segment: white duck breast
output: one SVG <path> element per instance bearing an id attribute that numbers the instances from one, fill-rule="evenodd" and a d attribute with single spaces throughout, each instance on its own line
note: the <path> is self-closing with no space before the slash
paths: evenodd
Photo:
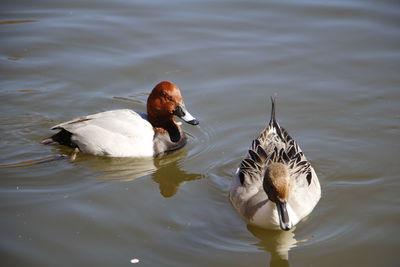
<path id="1" fill-rule="evenodd" d="M 72 134 L 71 141 L 77 145 L 80 151 L 94 155 L 118 157 L 150 157 L 154 155 L 153 143 L 154 131 L 152 126 L 148 121 L 144 119 L 137 113 L 128 109 L 118 109 L 99 113 L 82 117 L 56 125 L 51 129 L 64 129 Z"/>
<path id="2" fill-rule="evenodd" d="M 307 160 L 297 143 L 278 123 L 275 118 L 275 102 L 272 98 L 271 119 L 267 127 L 263 130 L 258 138 L 254 140 L 248 152 L 236 172 L 231 185 L 230 200 L 239 213 L 249 223 L 263 228 L 289 230 L 312 211 L 320 199 L 321 193 L 320 185 L 315 171 Z"/>

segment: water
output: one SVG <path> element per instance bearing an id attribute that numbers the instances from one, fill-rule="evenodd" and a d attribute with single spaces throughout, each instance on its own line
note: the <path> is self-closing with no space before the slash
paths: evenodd
<path id="1" fill-rule="evenodd" d="M 400 244 L 399 229 L 399 193 L 400 74 L 400 7 L 397 1 L 148 1 L 38 1 L 3 1 L 0 10 L 0 93 L 1 97 L 0 118 L 0 164 L 13 164 L 72 152 L 66 148 L 40 145 L 39 141 L 50 134 L 48 128 L 57 123 L 79 116 L 117 108 L 130 108 L 144 112 L 147 95 L 155 84 L 162 80 L 171 80 L 181 88 L 187 107 L 202 123 L 198 127 L 183 125 L 189 136 L 188 145 L 182 150 L 157 160 L 113 159 L 82 155 L 73 163 L 66 158 L 42 163 L 0 169 L 0 266 L 130 266 L 133 258 L 143 266 L 398 266 L 397 252 Z M 246 226 L 231 206 L 227 197 L 231 176 L 250 144 L 267 122 L 270 108 L 269 97 L 277 94 L 277 116 L 279 121 L 300 144 L 318 173 L 322 187 L 322 199 L 311 215 L 292 232 L 266 231 Z"/>

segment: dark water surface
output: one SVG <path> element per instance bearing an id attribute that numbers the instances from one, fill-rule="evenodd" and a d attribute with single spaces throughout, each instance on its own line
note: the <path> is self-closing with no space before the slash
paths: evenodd
<path id="1" fill-rule="evenodd" d="M 144 112 L 147 95 L 155 84 L 163 79 L 173 81 L 182 89 L 187 108 L 202 122 L 198 127 L 183 125 L 189 136 L 188 145 L 180 151 L 157 160 L 113 159 L 82 155 L 73 163 L 66 158 L 39 164 L 0 169 L 0 266 L 132 266 L 131 259 L 138 259 L 141 266 L 399 266 L 398 253 L 400 242 L 399 154 L 400 150 L 400 4 L 396 1 L 176 1 L 17 1 L 5 0 L 0 5 L 0 164 L 13 164 L 72 152 L 66 148 L 40 145 L 39 141 L 50 134 L 49 126 L 78 116 L 118 108 L 130 108 Z M 300 144 L 319 175 L 323 196 L 313 213 L 292 232 L 268 231 L 246 226 L 231 206 L 227 197 L 231 176 L 250 144 L 267 122 L 270 108 L 269 97 L 275 93 L 278 97 L 277 116 L 279 121 Z"/>

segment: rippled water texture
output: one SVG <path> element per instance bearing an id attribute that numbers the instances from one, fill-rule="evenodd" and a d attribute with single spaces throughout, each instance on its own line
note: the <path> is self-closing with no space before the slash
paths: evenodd
<path id="1" fill-rule="evenodd" d="M 20 164 L 0 169 L 0 266 L 124 266 L 133 265 L 152 266 L 399 266 L 397 254 L 400 243 L 399 223 L 400 43 L 400 4 L 396 1 L 144 1 L 46 1 L 6 1 L 1 2 L 0 15 L 0 149 L 0 164 Z M 265 125 L 269 117 L 271 95 L 277 95 L 277 118 L 301 146 L 317 171 L 322 187 L 322 199 L 312 214 L 291 232 L 267 231 L 246 226 L 228 201 L 227 195 L 232 174 L 253 139 Z M 156 160 L 116 159 L 79 155 L 75 163 L 63 158 L 34 164 L 35 160 L 72 153 L 68 148 L 40 145 L 40 140 L 49 135 L 51 125 L 79 116 L 117 108 L 130 108 L 144 112 L 148 92 L 161 80 L 171 80 L 181 88 L 187 107 L 201 122 L 198 127 L 183 125 L 190 138 L 184 149 Z"/>

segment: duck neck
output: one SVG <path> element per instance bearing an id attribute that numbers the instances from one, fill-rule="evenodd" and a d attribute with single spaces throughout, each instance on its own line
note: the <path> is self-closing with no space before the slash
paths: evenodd
<path id="1" fill-rule="evenodd" d="M 177 124 L 172 116 L 165 118 L 155 118 L 149 115 L 148 118 L 149 121 L 155 129 L 157 131 L 160 133 L 164 134 L 168 134 L 172 142 L 178 142 L 182 137 L 181 130 L 179 126 Z"/>

